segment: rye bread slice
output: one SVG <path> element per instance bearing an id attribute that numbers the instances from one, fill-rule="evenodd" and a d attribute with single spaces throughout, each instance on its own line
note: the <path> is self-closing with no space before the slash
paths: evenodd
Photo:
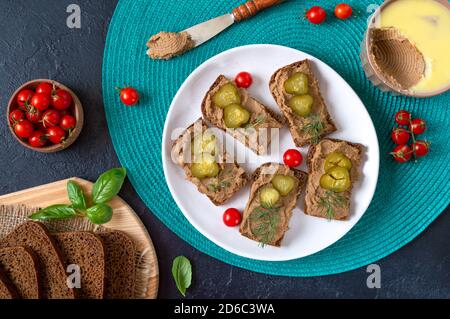
<path id="1" fill-rule="evenodd" d="M 63 258 L 67 265 L 75 264 L 79 266 L 81 273 L 81 286 L 78 290 L 77 297 L 81 299 L 103 299 L 104 291 L 105 259 L 103 244 L 101 239 L 96 235 L 89 232 L 82 231 L 78 232 L 69 232 L 53 234 L 52 237 L 55 241 L 62 254 Z"/>
<path id="2" fill-rule="evenodd" d="M 191 150 L 190 145 L 193 139 L 200 134 L 204 134 L 209 129 L 204 120 L 200 118 L 186 129 L 174 142 L 172 148 L 172 158 L 176 159 L 177 163 L 185 172 L 186 179 L 196 185 L 199 192 L 206 195 L 214 205 L 222 205 L 244 186 L 248 182 L 248 177 L 245 171 L 234 159 L 229 157 L 223 149 L 222 145 L 219 145 L 218 163 L 221 169 L 217 178 L 200 179 L 193 176 L 189 164 L 185 161 L 189 161 L 185 154 L 191 154 Z"/>
<path id="3" fill-rule="evenodd" d="M 283 67 L 276 71 L 272 76 L 269 83 L 270 90 L 277 104 L 285 117 L 295 144 L 298 148 L 310 144 L 315 144 L 324 136 L 336 131 L 335 125 L 328 111 L 328 108 L 321 94 L 318 81 L 313 71 L 310 60 L 306 59 Z M 288 105 L 288 101 L 293 95 L 286 93 L 284 89 L 284 83 L 292 74 L 298 72 L 302 72 L 308 76 L 309 84 L 309 93 L 314 99 L 312 110 L 313 116 L 305 117 L 301 117 L 294 113 Z M 321 123 L 323 127 L 320 133 L 313 135 L 307 125 L 314 122 Z"/>
<path id="4" fill-rule="evenodd" d="M 0 300 L 5 300 L 18 299 L 19 295 L 15 287 L 12 283 L 7 277 L 5 273 L 0 268 Z"/>
<path id="5" fill-rule="evenodd" d="M 0 249 L 0 268 L 9 282 L 15 287 L 17 298 L 24 299 L 39 299 L 41 296 L 41 291 L 39 281 L 39 277 L 38 260 L 34 253 L 28 248 L 21 246 Z"/>
<path id="6" fill-rule="evenodd" d="M 329 219 L 342 220 L 346 220 L 349 216 L 351 211 L 350 206 L 352 189 L 355 182 L 359 179 L 362 156 L 364 146 L 360 144 L 337 139 L 326 138 L 320 141 L 317 145 L 313 145 L 309 148 L 307 156 L 307 165 L 309 173 L 305 196 L 305 214 Z M 321 198 L 326 198 L 326 190 L 320 187 L 319 180 L 321 175 L 325 173 L 323 166 L 324 158 L 333 151 L 338 151 L 344 153 L 352 162 L 352 167 L 350 171 L 350 178 L 352 187 L 348 190 L 338 194 L 343 197 L 345 203 L 333 207 L 333 214 L 329 214 L 325 208 L 319 204 Z M 322 146 L 329 148 L 328 152 L 322 151 Z"/>
<path id="7" fill-rule="evenodd" d="M 28 221 L 17 227 L 0 241 L 0 248 L 14 247 L 22 245 L 27 247 L 35 253 L 37 257 L 40 273 L 40 282 L 43 292 L 43 299 L 75 299 L 75 291 L 67 285 L 67 278 L 66 267 L 62 258 L 59 250 L 44 225 L 38 222 Z"/>
<path id="8" fill-rule="evenodd" d="M 294 209 L 297 203 L 299 196 L 304 189 L 308 174 L 300 170 L 292 169 L 285 165 L 276 163 L 265 163 L 255 170 L 252 176 L 252 184 L 249 199 L 243 214 L 242 222 L 240 228 L 240 233 L 244 236 L 261 243 L 278 247 L 280 246 L 286 232 L 289 228 L 288 226 Z M 256 216 L 253 214 L 261 214 L 261 212 L 256 212 L 256 209 L 264 208 L 258 204 L 254 205 L 254 201 L 258 201 L 259 194 L 259 190 L 270 184 L 272 179 L 275 174 L 279 174 L 292 176 L 297 179 L 297 184 L 290 194 L 280 199 L 283 209 L 271 212 L 272 216 L 277 216 L 276 219 L 268 219 L 278 221 L 275 233 L 269 236 L 267 231 L 262 236 L 254 233 L 260 224 L 257 219 L 253 220 L 251 216 Z M 270 212 L 264 209 L 265 213 Z M 253 227 L 250 223 L 255 223 Z"/>
<path id="9" fill-rule="evenodd" d="M 272 129 L 278 129 L 282 127 L 284 123 L 283 117 L 279 115 L 263 104 L 252 97 L 245 89 L 239 88 L 238 91 L 241 97 L 241 106 L 251 112 L 251 116 L 246 128 L 232 129 L 228 129 L 225 125 L 223 117 L 223 109 L 214 105 L 212 98 L 217 91 L 224 85 L 233 82 L 223 75 L 220 75 L 211 86 L 205 96 L 202 102 L 201 109 L 203 117 L 206 121 L 224 131 L 245 145 L 259 155 L 266 154 L 269 148 L 273 133 L 275 135 L 279 132 Z"/>
<path id="10" fill-rule="evenodd" d="M 105 251 L 105 286 L 104 299 L 132 299 L 134 296 L 136 271 L 135 266 L 136 248 L 132 239 L 124 233 L 120 231 L 110 231 L 106 232 L 96 233 L 102 240 Z"/>

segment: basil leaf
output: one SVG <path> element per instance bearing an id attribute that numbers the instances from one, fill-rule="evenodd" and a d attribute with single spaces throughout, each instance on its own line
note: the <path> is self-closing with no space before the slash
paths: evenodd
<path id="1" fill-rule="evenodd" d="M 86 205 L 86 200 L 83 191 L 79 185 L 75 182 L 70 180 L 67 184 L 67 188 L 68 196 L 71 202 L 73 207 L 76 209 L 84 210 L 87 208 Z"/>
<path id="2" fill-rule="evenodd" d="M 93 206 L 87 209 L 86 213 L 89 220 L 94 224 L 101 225 L 99 224 L 104 224 L 110 221 L 112 217 L 112 209 L 109 205 L 101 203 Z"/>
<path id="3" fill-rule="evenodd" d="M 172 267 L 172 274 L 178 289 L 183 296 L 185 297 L 186 289 L 190 287 L 191 283 L 192 275 L 192 269 L 190 261 L 186 257 L 182 256 L 179 256 L 174 259 Z"/>
<path id="4" fill-rule="evenodd" d="M 93 187 L 92 192 L 93 200 L 96 204 L 100 203 L 104 203 L 110 200 L 117 195 L 121 188 L 123 183 L 126 176 L 126 168 L 114 168 L 104 173 L 98 178 Z"/>
<path id="5" fill-rule="evenodd" d="M 74 208 L 68 205 L 56 204 L 58 205 L 53 205 L 46 208 L 42 209 L 35 213 L 29 216 L 30 219 L 35 220 L 49 220 L 66 219 L 76 217 L 78 216 L 78 214 Z"/>

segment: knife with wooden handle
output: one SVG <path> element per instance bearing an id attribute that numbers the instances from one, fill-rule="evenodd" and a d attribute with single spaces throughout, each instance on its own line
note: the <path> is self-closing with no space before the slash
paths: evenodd
<path id="1" fill-rule="evenodd" d="M 282 0 L 251 0 L 241 5 L 232 10 L 232 13 L 217 17 L 184 30 L 186 32 L 190 35 L 195 44 L 195 47 L 200 45 L 207 41 L 233 24 L 250 18 L 265 9 L 273 6 L 284 1 Z"/>
<path id="2" fill-rule="evenodd" d="M 168 41 L 162 41 L 158 35 L 152 36 L 147 44 L 150 49 L 146 51 L 150 57 L 156 59 L 168 59 L 172 57 L 183 53 L 202 44 L 215 36 L 236 22 L 239 22 L 248 19 L 263 10 L 270 7 L 283 2 L 283 0 L 251 0 L 232 10 L 232 13 L 217 17 L 189 28 L 181 32 L 171 33 L 173 37 Z M 162 48 L 169 53 L 162 56 L 162 57 L 152 53 L 152 45 L 155 52 L 155 47 Z M 187 35 L 189 40 L 182 38 L 176 38 L 174 35 L 180 36 L 182 34 Z M 170 33 L 165 32 L 166 35 Z M 171 51 L 173 48 L 174 52 Z"/>

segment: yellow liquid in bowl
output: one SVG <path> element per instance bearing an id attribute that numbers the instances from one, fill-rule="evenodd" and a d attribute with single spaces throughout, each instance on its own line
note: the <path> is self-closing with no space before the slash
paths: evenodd
<path id="1" fill-rule="evenodd" d="M 397 0 L 388 5 L 382 10 L 378 27 L 395 27 L 409 40 L 414 44 L 424 57 L 426 65 L 424 77 L 409 90 L 415 93 L 422 93 L 438 91 L 448 86 L 450 82 L 450 10 L 443 4 L 433 0 Z"/>

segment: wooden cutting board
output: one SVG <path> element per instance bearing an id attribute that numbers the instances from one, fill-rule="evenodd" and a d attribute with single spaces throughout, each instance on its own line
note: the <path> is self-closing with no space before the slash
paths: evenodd
<path id="1" fill-rule="evenodd" d="M 159 274 L 157 256 L 151 239 L 145 227 L 137 215 L 129 205 L 117 195 L 114 199 L 109 202 L 114 212 L 112 220 L 103 226 L 113 229 L 122 231 L 128 234 L 134 240 L 137 245 L 137 249 L 141 251 L 146 251 L 146 263 L 149 263 L 150 273 L 146 298 L 151 299 L 156 299 L 158 292 L 159 278 Z M 1 196 L 0 197 L 0 205 L 10 205 L 23 204 L 30 207 L 44 207 L 55 204 L 61 204 L 70 203 L 67 196 L 66 186 L 68 179 L 32 188 Z M 93 183 L 79 178 L 74 177 L 69 179 L 75 181 L 82 187 L 86 194 L 90 194 Z"/>

